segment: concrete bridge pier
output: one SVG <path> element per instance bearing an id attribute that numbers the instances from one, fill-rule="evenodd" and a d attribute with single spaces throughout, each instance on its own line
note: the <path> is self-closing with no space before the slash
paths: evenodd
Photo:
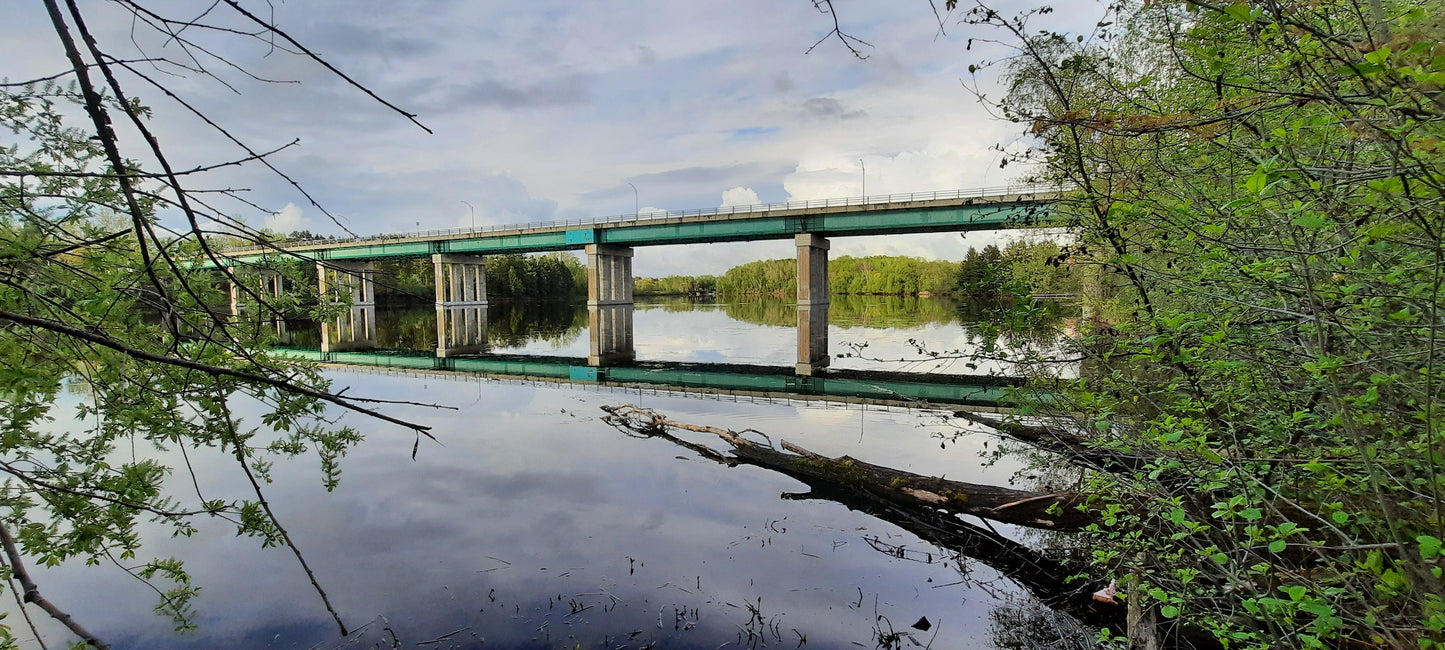
<path id="1" fill-rule="evenodd" d="M 375 305 L 374 287 L 375 262 L 317 262 L 318 285 L 320 298 L 334 303 L 348 301 L 354 306 Z"/>
<path id="2" fill-rule="evenodd" d="M 634 305 L 628 304 L 588 306 L 589 340 L 588 366 L 599 367 L 629 362 L 635 358 L 633 328 L 633 317 Z"/>
<path id="3" fill-rule="evenodd" d="M 588 291 L 588 307 L 623 304 L 630 305 L 634 302 L 633 293 L 632 258 L 634 253 L 632 247 L 601 244 L 591 244 L 586 246 Z"/>
<path id="4" fill-rule="evenodd" d="M 437 357 L 485 352 L 487 345 L 488 306 L 484 257 L 452 254 L 434 254 L 432 258 L 434 266 L 438 337 Z"/>
<path id="5" fill-rule="evenodd" d="M 375 348 L 377 344 L 376 313 L 374 287 L 375 266 L 374 262 L 317 262 L 319 296 L 324 300 L 338 303 L 350 300 L 349 308 L 332 321 L 323 323 L 321 329 L 321 352 L 332 352 Z"/>
<path id="6" fill-rule="evenodd" d="M 256 291 L 263 299 L 280 297 L 284 291 L 283 277 L 279 271 L 268 269 L 258 269 L 258 281 L 255 287 Z M 249 296 L 242 288 L 236 279 L 231 279 L 229 283 L 229 297 L 230 309 L 232 316 L 240 316 Z M 237 278 L 239 273 L 248 274 L 249 270 L 243 271 L 234 266 L 226 268 L 231 278 Z"/>
<path id="7" fill-rule="evenodd" d="M 817 371 L 829 365 L 827 316 L 829 304 L 827 261 L 830 244 L 826 238 L 812 233 L 802 233 L 795 236 L 797 251 L 797 328 L 798 340 L 796 373 L 800 375 L 812 375 Z"/>

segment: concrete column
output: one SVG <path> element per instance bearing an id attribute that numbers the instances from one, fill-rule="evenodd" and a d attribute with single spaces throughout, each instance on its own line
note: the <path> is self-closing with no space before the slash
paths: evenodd
<path id="1" fill-rule="evenodd" d="M 479 256 L 444 254 L 434 254 L 432 258 L 434 265 L 436 305 L 441 306 L 479 306 L 487 304 L 485 268 L 485 257 Z"/>
<path id="2" fill-rule="evenodd" d="M 375 266 L 374 262 L 317 262 L 318 288 L 323 300 L 329 299 L 333 302 L 343 302 L 348 296 L 353 307 L 371 305 L 375 305 L 374 286 Z"/>
<path id="3" fill-rule="evenodd" d="M 813 375 L 817 371 L 827 367 L 830 361 L 828 350 L 828 303 L 818 305 L 799 305 L 797 309 L 797 356 L 796 373 L 800 375 Z"/>
<path id="4" fill-rule="evenodd" d="M 631 305 L 633 301 L 633 288 L 632 265 L 633 250 L 631 247 L 600 244 L 592 244 L 585 247 L 588 264 L 587 276 L 588 282 L 588 307 L 608 305 Z"/>
<path id="5" fill-rule="evenodd" d="M 377 331 L 374 286 L 375 266 L 373 262 L 318 262 L 317 269 L 319 294 L 322 300 L 334 303 L 350 302 L 348 309 L 333 320 L 321 324 L 321 346 L 323 352 L 370 349 L 377 346 Z"/>
<path id="6" fill-rule="evenodd" d="M 432 258 L 434 265 L 437 320 L 437 357 L 485 352 L 487 345 L 487 299 L 484 257 L 452 254 L 434 254 Z"/>
<path id="7" fill-rule="evenodd" d="M 635 358 L 633 330 L 633 304 L 615 304 L 588 307 L 589 335 L 589 347 L 588 366 L 598 367 L 631 361 Z"/>
<path id="8" fill-rule="evenodd" d="M 263 299 L 280 297 L 284 291 L 283 277 L 279 271 L 268 269 L 257 269 L 258 281 L 255 288 L 257 292 Z M 229 274 L 233 279 L 229 281 L 229 298 L 231 314 L 235 316 L 239 316 L 246 303 L 247 293 L 241 288 L 236 279 L 238 273 L 250 273 L 250 270 L 243 271 L 234 266 L 226 268 Z"/>
<path id="9" fill-rule="evenodd" d="M 802 233 L 795 236 L 797 251 L 797 330 L 798 340 L 796 373 L 802 375 L 812 375 L 815 371 L 829 366 L 827 318 L 829 303 L 827 264 L 827 255 L 830 245 L 826 238 L 812 233 Z"/>
<path id="10" fill-rule="evenodd" d="M 806 305 L 826 305 L 829 299 L 827 265 L 828 252 L 830 245 L 826 238 L 812 233 L 802 233 L 795 236 L 797 251 L 797 302 L 800 307 Z"/>

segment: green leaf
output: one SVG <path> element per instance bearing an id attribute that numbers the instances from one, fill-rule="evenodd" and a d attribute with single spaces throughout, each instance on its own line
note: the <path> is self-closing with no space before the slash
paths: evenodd
<path id="1" fill-rule="evenodd" d="M 1175 618 L 1179 615 L 1180 611 L 1178 607 L 1171 605 L 1165 605 L 1160 608 L 1160 614 L 1167 618 Z"/>
<path id="2" fill-rule="evenodd" d="M 1390 47 L 1383 47 L 1364 55 L 1366 61 L 1375 65 L 1383 66 L 1392 53 Z"/>
<path id="3" fill-rule="evenodd" d="M 1269 551 L 1273 553 L 1279 553 L 1285 550 L 1287 543 L 1283 540 L 1275 540 L 1269 544 Z"/>
<path id="4" fill-rule="evenodd" d="M 1252 19 L 1252 12 L 1249 4 L 1245 3 L 1237 3 L 1225 7 L 1225 13 L 1239 22 L 1250 22 Z"/>
<path id="5" fill-rule="evenodd" d="M 1419 549 L 1422 559 L 1429 559 L 1441 555 L 1442 544 L 1441 540 L 1436 537 L 1428 535 L 1418 535 L 1415 540 L 1419 543 Z"/>
<path id="6" fill-rule="evenodd" d="M 1262 194 L 1268 184 L 1269 177 L 1267 172 L 1264 169 L 1260 168 L 1248 177 L 1245 183 L 1245 190 L 1256 195 Z"/>

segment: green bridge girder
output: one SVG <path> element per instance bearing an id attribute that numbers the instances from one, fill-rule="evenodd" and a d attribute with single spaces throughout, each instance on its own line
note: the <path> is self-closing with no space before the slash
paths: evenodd
<path id="1" fill-rule="evenodd" d="M 1002 196 L 764 211 L 709 215 L 650 218 L 575 226 L 553 225 L 524 229 L 383 240 L 317 244 L 288 247 L 287 254 L 293 258 L 342 261 L 419 258 L 441 253 L 485 255 L 490 254 L 542 252 L 583 248 L 592 243 L 637 246 L 787 239 L 803 232 L 829 237 L 991 230 L 1035 226 L 1049 216 L 1049 206 L 1057 197 L 1057 192 Z M 253 263 L 280 258 L 282 254 L 239 251 L 229 257 L 239 263 Z"/>
<path id="2" fill-rule="evenodd" d="M 276 349 L 275 353 L 332 364 L 404 370 L 452 372 L 502 378 L 627 387 L 647 386 L 688 393 L 725 394 L 821 399 L 831 401 L 916 406 L 933 406 L 1005 409 L 1015 406 L 1013 391 L 1019 382 L 997 377 L 959 377 L 921 373 L 846 371 L 833 370 L 817 376 L 798 376 L 788 367 L 649 362 L 623 366 L 591 367 L 582 358 L 509 356 L 447 357 L 392 351 L 322 353 L 316 350 Z"/>

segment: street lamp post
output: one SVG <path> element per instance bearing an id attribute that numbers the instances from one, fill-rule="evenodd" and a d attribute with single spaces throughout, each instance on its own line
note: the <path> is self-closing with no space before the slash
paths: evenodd
<path id="1" fill-rule="evenodd" d="M 471 227 L 472 230 L 475 230 L 475 222 L 474 207 L 468 201 L 462 200 L 461 202 L 465 204 L 469 208 L 469 212 Z"/>
<path id="2" fill-rule="evenodd" d="M 862 190 L 863 202 L 866 203 L 866 166 L 863 159 L 859 159 L 861 171 Z"/>
<path id="3" fill-rule="evenodd" d="M 635 209 L 634 216 L 637 217 L 640 215 L 640 196 L 636 187 L 629 180 L 628 185 L 634 190 L 635 205 Z"/>

